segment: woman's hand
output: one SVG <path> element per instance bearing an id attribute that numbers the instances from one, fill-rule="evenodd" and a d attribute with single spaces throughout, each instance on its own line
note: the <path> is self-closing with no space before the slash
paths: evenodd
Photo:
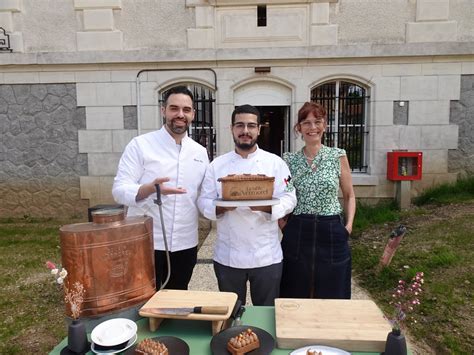
<path id="1" fill-rule="evenodd" d="M 352 232 L 352 226 L 346 225 L 345 227 L 349 234 L 350 236 Z"/>
<path id="2" fill-rule="evenodd" d="M 289 219 L 290 214 L 287 215 L 279 219 L 278 220 L 278 225 L 281 231 L 282 230 L 283 230 L 287 224 Z"/>

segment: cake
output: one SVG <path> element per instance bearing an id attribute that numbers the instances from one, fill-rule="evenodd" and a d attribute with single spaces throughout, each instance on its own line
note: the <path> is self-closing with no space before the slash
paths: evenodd
<path id="1" fill-rule="evenodd" d="M 317 350 L 308 349 L 306 353 L 306 355 L 322 355 L 322 352 L 318 352 Z"/>
<path id="2" fill-rule="evenodd" d="M 231 174 L 218 179 L 222 184 L 222 200 L 267 200 L 272 199 L 275 177 L 269 177 L 263 174 Z"/>
<path id="3" fill-rule="evenodd" d="M 158 341 L 156 341 L 152 339 L 145 339 L 139 343 L 138 344 L 135 349 L 134 353 L 137 355 L 168 355 L 168 350 L 166 346 L 162 343 Z"/>
<path id="4" fill-rule="evenodd" d="M 227 346 L 227 350 L 233 355 L 238 355 L 245 354 L 251 351 L 260 347 L 260 343 L 258 337 L 251 329 L 247 329 L 236 336 L 228 340 Z"/>

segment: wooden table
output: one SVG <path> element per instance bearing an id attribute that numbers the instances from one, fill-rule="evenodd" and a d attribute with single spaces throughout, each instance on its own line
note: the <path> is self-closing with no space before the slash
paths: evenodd
<path id="1" fill-rule="evenodd" d="M 210 342 L 212 338 L 212 322 L 207 321 L 191 320 L 167 319 L 163 322 L 157 331 L 151 332 L 149 328 L 148 319 L 144 318 L 137 321 L 138 329 L 138 342 L 145 338 L 150 338 L 158 336 L 175 336 L 185 341 L 190 346 L 190 355 L 211 355 Z M 264 329 L 276 339 L 274 307 L 246 306 L 246 311 L 242 318 L 242 325 L 249 325 Z M 65 339 L 53 349 L 50 354 L 55 355 L 60 353 L 61 349 L 67 345 L 67 339 Z M 290 354 L 291 350 L 275 348 L 272 354 L 279 355 L 285 355 Z M 352 355 L 358 355 L 379 354 L 373 352 L 353 352 Z"/>

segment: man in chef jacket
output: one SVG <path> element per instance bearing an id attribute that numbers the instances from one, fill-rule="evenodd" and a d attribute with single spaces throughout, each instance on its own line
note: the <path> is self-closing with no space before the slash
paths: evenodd
<path id="1" fill-rule="evenodd" d="M 231 131 L 235 145 L 235 150 L 218 157 L 212 161 L 207 170 L 198 201 L 199 209 L 206 218 L 217 221 L 217 239 L 214 252 L 214 268 L 220 291 L 235 292 L 245 305 L 247 289 L 247 281 L 249 281 L 251 298 L 253 305 L 274 306 L 274 299 L 278 297 L 282 270 L 282 252 L 279 240 L 278 220 L 291 212 L 296 205 L 296 197 L 294 189 L 286 184 L 291 174 L 286 164 L 279 156 L 260 149 L 256 143 L 260 132 L 260 115 L 258 110 L 250 105 L 243 105 L 236 108 L 232 114 Z M 222 197 L 222 190 L 219 178 L 232 174 L 244 174 L 263 174 L 275 178 L 273 198 L 281 200 L 277 205 L 269 206 L 227 208 L 215 206 L 214 200 Z"/>
<path id="2" fill-rule="evenodd" d="M 155 183 L 161 186 L 163 217 L 171 263 L 171 275 L 166 287 L 170 289 L 187 289 L 197 258 L 198 230 L 198 219 L 197 196 L 209 161 L 206 149 L 187 135 L 188 128 L 194 118 L 193 95 L 186 87 L 180 86 L 169 89 L 165 95 L 162 113 L 165 121 L 163 127 L 159 130 L 135 137 L 126 147 L 120 160 L 112 191 L 114 197 L 117 202 L 128 206 L 127 216 L 146 215 L 153 217 L 153 232 L 154 236 L 156 285 L 158 290 L 164 282 L 168 272 L 164 242 L 158 206 L 153 201 L 156 197 Z"/>

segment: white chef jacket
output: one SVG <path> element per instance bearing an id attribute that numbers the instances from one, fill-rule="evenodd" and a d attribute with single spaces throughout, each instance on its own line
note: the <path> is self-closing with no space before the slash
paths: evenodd
<path id="1" fill-rule="evenodd" d="M 207 170 L 198 201 L 198 207 L 205 217 L 212 220 L 217 220 L 217 238 L 214 253 L 214 260 L 223 265 L 238 268 L 253 268 L 267 266 L 281 262 L 283 256 L 279 240 L 278 225 L 277 220 L 291 212 L 296 205 L 296 195 L 292 187 L 287 188 L 285 181 L 290 176 L 290 172 L 285 162 L 276 155 L 257 148 L 256 151 L 248 155 L 246 159 L 233 151 L 218 157 L 212 161 Z M 218 178 L 227 176 L 229 174 L 264 174 L 275 178 L 273 197 L 280 199 L 280 203 L 272 207 L 272 214 L 252 211 L 249 207 L 239 207 L 216 217 L 216 208 L 214 202 L 215 198 L 222 198 L 222 188 Z"/>
<path id="2" fill-rule="evenodd" d="M 198 219 L 197 196 L 207 168 L 209 161 L 206 149 L 186 135 L 181 141 L 181 145 L 177 145 L 174 139 L 163 126 L 160 130 L 135 137 L 126 147 L 118 165 L 118 171 L 113 183 L 112 194 L 117 202 L 128 206 L 127 216 L 146 215 L 153 217 L 154 249 L 159 250 L 165 250 L 159 210 L 158 206 L 152 201 L 156 198 L 156 194 L 152 194 L 146 199 L 136 202 L 135 199 L 141 184 L 152 182 L 157 177 L 168 177 L 171 181 L 163 183 L 169 186 L 186 188 L 187 194 L 162 195 L 162 208 L 168 247 L 170 251 L 177 251 L 195 247 L 198 243 Z"/>

